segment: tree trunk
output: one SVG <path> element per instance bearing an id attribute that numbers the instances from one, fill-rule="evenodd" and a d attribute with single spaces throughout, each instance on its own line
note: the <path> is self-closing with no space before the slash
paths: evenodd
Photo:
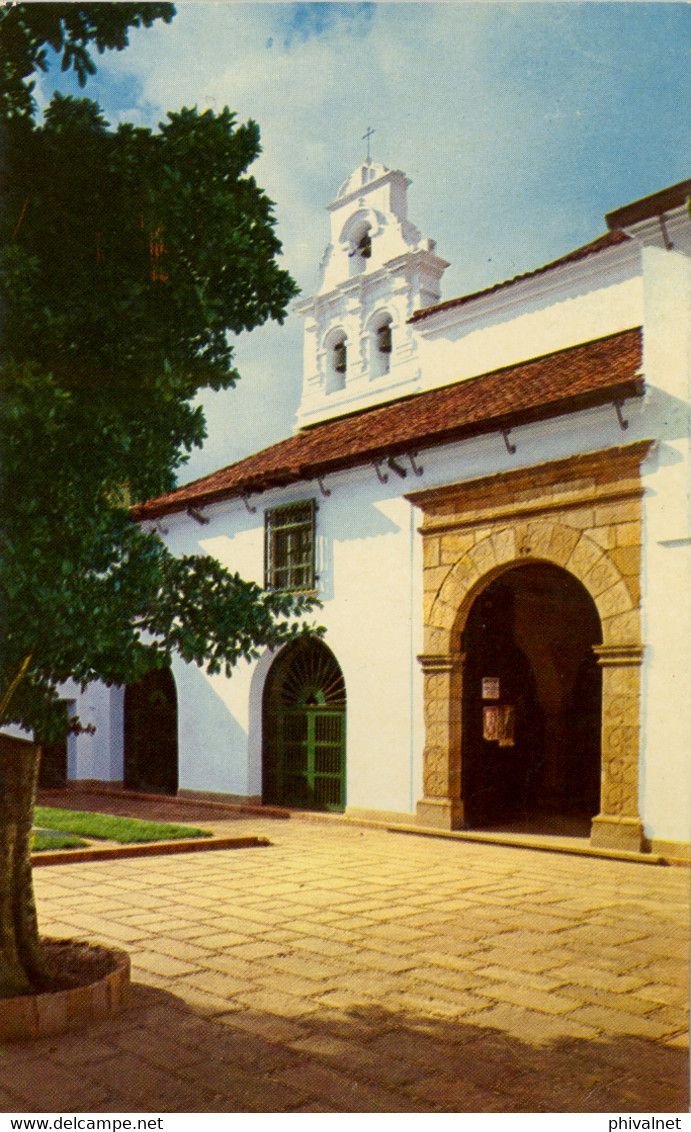
<path id="1" fill-rule="evenodd" d="M 0 998 L 46 988 L 50 981 L 50 973 L 40 944 L 31 870 L 31 833 L 40 759 L 40 747 L 33 743 L 0 734 Z"/>

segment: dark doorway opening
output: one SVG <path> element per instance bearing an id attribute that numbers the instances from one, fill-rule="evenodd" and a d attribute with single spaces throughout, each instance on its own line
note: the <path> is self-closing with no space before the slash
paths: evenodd
<path id="1" fill-rule="evenodd" d="M 274 663 L 267 678 L 263 701 L 263 801 L 268 804 L 307 809 L 341 811 L 345 808 L 346 790 L 345 737 L 346 699 L 343 674 L 331 650 L 317 637 L 303 637 L 283 650 Z"/>
<path id="2" fill-rule="evenodd" d="M 588 834 L 590 821 L 600 810 L 601 674 L 593 646 L 601 642 L 601 627 L 595 603 L 580 582 L 565 570 L 550 564 L 528 564 L 510 569 L 488 586 L 473 603 L 463 636 L 464 666 L 462 748 L 462 796 L 469 827 L 519 825 L 527 828 Z"/>
<path id="3" fill-rule="evenodd" d="M 124 783 L 126 788 L 143 792 L 175 794 L 178 788 L 178 746 L 177 701 L 175 681 L 169 668 L 152 669 L 142 680 L 127 687 L 125 692 L 124 721 L 125 754 L 124 761 Z"/>
<path id="4" fill-rule="evenodd" d="M 64 736 L 55 742 L 41 744 L 38 785 L 42 789 L 64 788 L 67 784 L 68 776 L 68 719 L 67 704 L 64 703 L 64 719 L 65 732 Z"/>

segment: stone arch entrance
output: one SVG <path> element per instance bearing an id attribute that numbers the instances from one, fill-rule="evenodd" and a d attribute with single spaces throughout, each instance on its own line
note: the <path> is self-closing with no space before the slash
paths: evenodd
<path id="1" fill-rule="evenodd" d="M 419 824 L 448 829 L 464 828 L 467 821 L 462 790 L 463 765 L 464 631 L 475 599 L 498 577 L 516 566 L 550 564 L 570 574 L 588 594 L 597 609 L 603 643 L 593 645 L 602 680 L 601 772 L 599 810 L 591 823 L 591 845 L 637 851 L 645 844 L 638 806 L 640 742 L 640 668 L 643 656 L 640 613 L 641 485 L 640 465 L 650 446 L 645 441 L 416 493 L 407 496 L 423 512 L 424 653 L 419 658 L 424 674 L 425 745 L 423 763 L 423 796 L 417 804 Z"/>
<path id="2" fill-rule="evenodd" d="M 462 634 L 463 668 L 461 793 L 467 826 L 474 827 L 521 823 L 527 827 L 586 831 L 600 807 L 601 672 L 594 649 L 603 640 L 596 605 L 586 589 L 567 571 L 550 563 L 517 564 L 494 579 L 474 599 Z"/>
<path id="3" fill-rule="evenodd" d="M 346 695 L 343 674 L 332 652 L 319 638 L 306 636 L 287 646 L 274 661 L 266 680 L 263 701 L 262 799 L 264 803 L 305 809 L 343 811 L 346 803 L 345 725 L 346 719 Z"/>
<path id="4" fill-rule="evenodd" d="M 124 783 L 126 788 L 143 792 L 175 794 L 178 788 L 178 739 L 177 696 L 174 678 L 169 668 L 153 669 L 139 681 L 126 687 L 124 705 Z"/>

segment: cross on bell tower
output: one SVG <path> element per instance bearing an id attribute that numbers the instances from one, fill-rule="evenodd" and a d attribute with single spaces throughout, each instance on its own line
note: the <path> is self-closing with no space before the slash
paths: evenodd
<path id="1" fill-rule="evenodd" d="M 367 140 L 367 162 L 371 161 L 370 138 L 371 140 L 372 135 L 377 131 L 368 126 L 366 133 L 362 136 L 362 140 Z"/>

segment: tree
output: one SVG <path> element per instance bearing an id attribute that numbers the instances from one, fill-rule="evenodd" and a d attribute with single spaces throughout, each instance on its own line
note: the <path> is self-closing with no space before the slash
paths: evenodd
<path id="1" fill-rule="evenodd" d="M 31 77 L 37 69 L 46 72 L 48 68 L 48 47 L 61 56 L 62 71 L 73 69 L 77 74 L 80 85 L 84 87 L 88 75 L 95 74 L 95 66 L 88 49 L 93 42 L 100 54 L 109 49 L 120 50 L 127 46 L 129 27 L 149 27 L 160 18 L 169 23 L 176 12 L 172 3 L 51 3 L 9 4 L 0 15 L 0 113 L 5 117 L 21 114 L 30 115 L 34 109 Z"/>
<path id="2" fill-rule="evenodd" d="M 156 535 L 129 521 L 129 504 L 170 489 L 189 452 L 205 436 L 204 413 L 192 403 L 201 388 L 229 389 L 236 379 L 229 336 L 274 319 L 280 322 L 297 287 L 277 262 L 280 250 L 271 203 L 246 171 L 261 150 L 256 123 L 239 124 L 227 109 L 219 114 L 186 109 L 170 115 L 156 132 L 127 125 L 111 130 L 96 103 L 56 95 L 39 125 L 25 109 L 22 91 L 2 122 L 4 157 L 1 177 L 0 262 L 3 342 L 0 369 L 0 620 L 0 723 L 14 722 L 32 730 L 38 743 L 56 738 L 66 724 L 58 693 L 66 678 L 124 684 L 171 662 L 173 652 L 215 673 L 303 631 L 308 601 L 248 584 L 205 555 L 174 558 Z M 50 978 L 40 947 L 30 877 L 29 838 L 38 762 L 14 742 L 0 745 L 0 997 L 47 985 Z M 83 35 L 107 45 L 123 45 L 112 30 L 113 10 L 164 9 L 167 5 L 95 5 L 73 9 L 84 16 Z M 24 29 L 33 21 L 33 31 L 11 74 L 26 77 L 28 65 L 42 65 L 32 8 L 73 10 L 72 5 L 19 5 Z M 77 59 L 85 74 L 90 68 L 75 47 L 75 23 L 69 23 L 64 59 Z"/>

